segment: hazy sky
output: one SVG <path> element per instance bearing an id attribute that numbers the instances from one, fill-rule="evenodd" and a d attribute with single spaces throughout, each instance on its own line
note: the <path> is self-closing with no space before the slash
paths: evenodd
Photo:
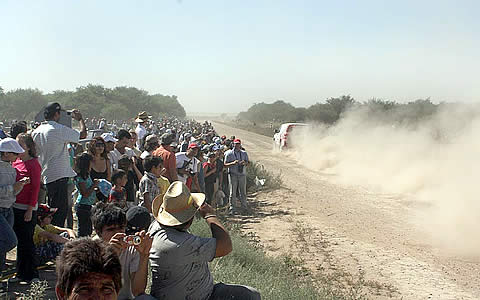
<path id="1" fill-rule="evenodd" d="M 101 84 L 108 87 L 123 85 L 143 88 L 151 93 L 176 94 L 188 112 L 236 112 L 247 109 L 252 103 L 282 99 L 299 106 L 306 106 L 329 97 L 350 94 L 360 101 L 375 97 L 399 101 L 430 97 L 435 101 L 480 101 L 480 0 L 357 1 L 243 0 L 182 0 L 74 1 L 0 0 L 0 86 L 8 90 L 23 87 L 35 87 L 47 92 L 58 89 L 72 90 L 76 87 L 90 83 Z"/>

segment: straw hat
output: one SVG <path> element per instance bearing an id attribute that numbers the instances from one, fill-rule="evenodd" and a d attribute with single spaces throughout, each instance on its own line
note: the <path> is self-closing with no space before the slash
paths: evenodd
<path id="1" fill-rule="evenodd" d="M 186 185 L 180 181 L 174 181 L 169 187 L 163 197 L 161 195 L 156 197 L 153 201 L 152 206 L 152 212 L 156 220 L 161 224 L 167 226 L 176 226 L 187 222 L 194 216 L 197 210 L 205 201 L 205 195 L 202 193 L 191 193 Z"/>
<path id="2" fill-rule="evenodd" d="M 145 111 L 141 111 L 143 112 L 140 112 L 137 116 L 135 120 L 135 122 L 140 123 L 146 122 L 149 119 L 153 117 L 151 116 L 149 116 Z"/>

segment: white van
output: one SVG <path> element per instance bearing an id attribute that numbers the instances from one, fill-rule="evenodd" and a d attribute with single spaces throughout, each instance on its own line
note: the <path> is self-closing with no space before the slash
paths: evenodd
<path id="1" fill-rule="evenodd" d="M 295 132 L 300 128 L 305 128 L 309 125 L 308 124 L 302 123 L 285 123 L 281 125 L 279 129 L 275 130 L 275 133 L 273 139 L 275 148 L 278 149 L 283 150 L 289 148 L 293 148 L 293 146 L 291 142 L 291 135 L 296 133 Z"/>

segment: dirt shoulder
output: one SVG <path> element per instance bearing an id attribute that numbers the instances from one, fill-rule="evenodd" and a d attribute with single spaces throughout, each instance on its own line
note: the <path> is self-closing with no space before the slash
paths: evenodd
<path id="1" fill-rule="evenodd" d="M 368 293 L 369 298 L 438 299 L 480 299 L 480 259 L 459 257 L 445 252 L 428 244 L 428 236 L 412 224 L 410 216 L 423 209 L 421 205 L 402 195 L 380 194 L 363 187 L 344 186 L 334 183 L 330 175 L 310 170 L 301 166 L 292 158 L 272 151 L 272 142 L 270 138 L 221 124 L 215 124 L 216 130 L 227 135 L 234 135 L 241 138 L 251 158 L 260 163 L 273 172 L 283 174 L 284 188 L 274 192 L 259 195 L 255 200 L 258 205 L 256 216 L 239 220 L 244 230 L 255 233 L 270 255 L 289 254 L 305 262 L 308 268 L 319 274 L 323 274 L 319 280 L 338 280 L 353 286 L 364 285 L 363 291 Z"/>

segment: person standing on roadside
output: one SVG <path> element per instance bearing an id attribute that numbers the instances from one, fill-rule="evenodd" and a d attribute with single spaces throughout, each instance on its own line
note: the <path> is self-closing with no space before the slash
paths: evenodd
<path id="1" fill-rule="evenodd" d="M 154 156 L 160 156 L 163 160 L 164 168 L 166 169 L 165 176 L 171 183 L 178 180 L 178 177 L 176 163 L 176 157 L 171 145 L 174 141 L 174 136 L 170 133 L 164 133 L 161 137 L 160 144 L 162 145 L 156 149 L 153 153 Z"/>
<path id="2" fill-rule="evenodd" d="M 78 143 L 80 139 L 86 138 L 87 134 L 87 130 L 81 113 L 77 110 L 73 110 L 71 113 L 72 118 L 78 121 L 80 126 L 80 132 L 59 123 L 61 108 L 60 104 L 56 103 L 49 103 L 45 108 L 44 112 L 45 120 L 37 129 L 33 131 L 32 136 L 37 148 L 40 163 L 42 167 L 42 177 L 47 189 L 48 201 L 49 206 L 53 208 L 59 208 L 51 223 L 57 226 L 64 227 L 68 208 L 68 179 L 77 176 L 70 164 L 70 160 L 67 145 L 69 143 Z"/>
<path id="3" fill-rule="evenodd" d="M 25 151 L 19 157 L 12 165 L 17 171 L 17 181 L 23 178 L 30 178 L 30 184 L 24 186 L 22 190 L 16 197 L 16 201 L 13 205 L 14 219 L 14 224 L 13 228 L 16 234 L 18 242 L 16 255 L 17 259 L 16 269 L 17 273 L 15 277 L 9 279 L 9 283 L 20 281 L 33 281 L 38 280 L 38 273 L 35 262 L 35 247 L 33 239 L 35 227 L 37 222 L 38 194 L 39 194 L 41 178 L 41 167 L 38 161 L 35 144 L 31 136 L 22 132 L 17 137 L 17 141 Z"/>
<path id="4" fill-rule="evenodd" d="M 241 139 L 234 139 L 234 145 L 233 149 L 229 150 L 225 153 L 224 167 L 228 168 L 228 175 L 230 186 L 229 204 L 230 206 L 229 210 L 231 214 L 236 213 L 236 202 L 237 190 L 238 188 L 242 209 L 244 210 L 248 210 L 248 207 L 246 199 L 246 167 L 249 163 L 248 155 L 246 151 L 242 150 Z"/>

